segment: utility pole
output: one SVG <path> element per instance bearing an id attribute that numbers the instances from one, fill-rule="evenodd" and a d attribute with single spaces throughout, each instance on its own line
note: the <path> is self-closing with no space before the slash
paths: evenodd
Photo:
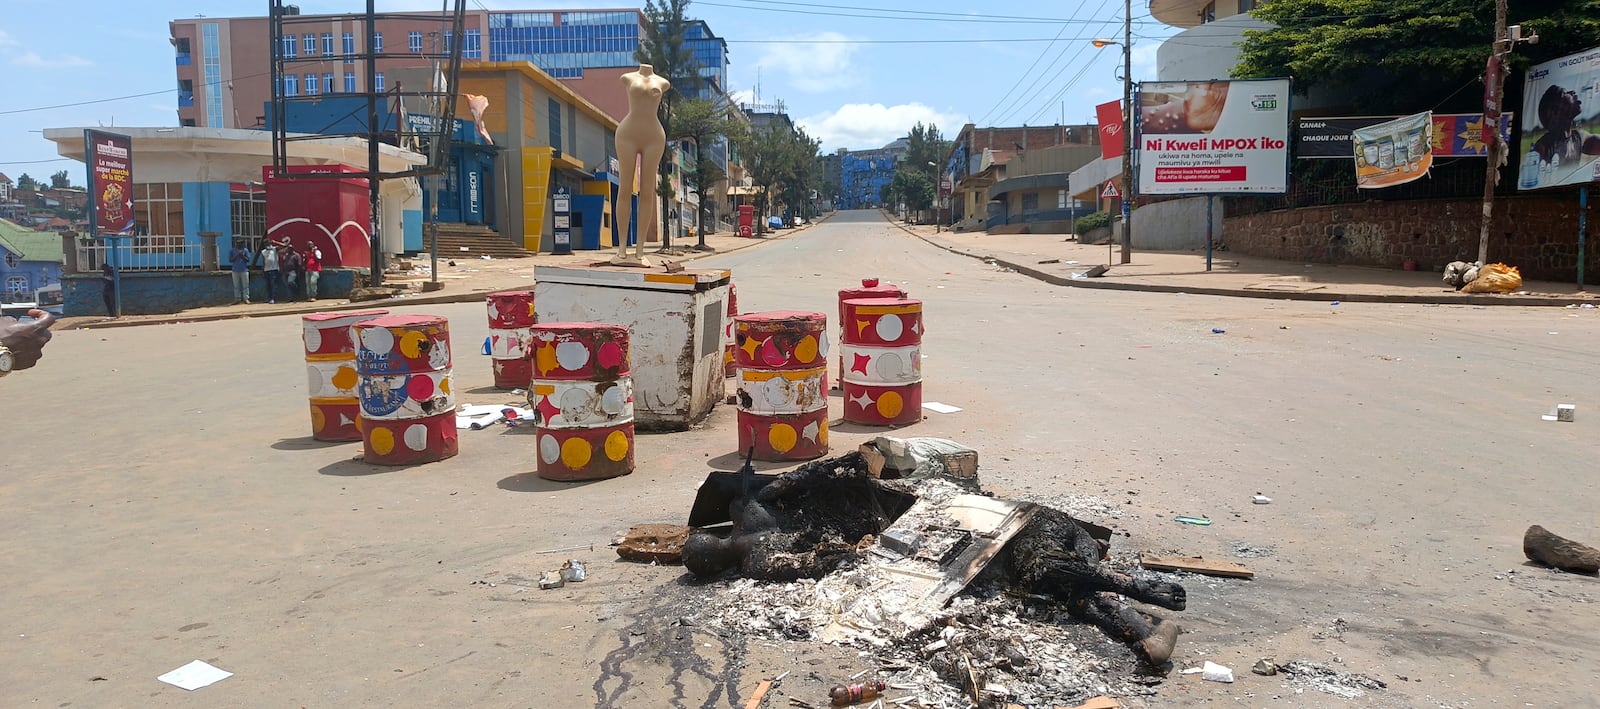
<path id="1" fill-rule="evenodd" d="M 1487 264 L 1489 242 L 1493 210 L 1494 193 L 1499 177 L 1499 168 L 1505 154 L 1505 147 L 1500 138 L 1499 122 L 1501 117 L 1500 105 L 1503 93 L 1504 61 L 1510 45 L 1507 35 L 1507 24 L 1508 0 L 1496 0 L 1495 17 L 1495 31 L 1492 47 L 1485 74 L 1484 133 L 1487 141 L 1486 160 L 1486 171 L 1478 256 L 1478 263 Z"/>
<path id="2" fill-rule="evenodd" d="M 1123 55 L 1123 82 L 1124 86 L 1123 103 L 1126 118 L 1123 133 L 1122 173 L 1124 182 L 1121 204 L 1123 227 L 1120 264 L 1129 264 L 1131 260 L 1131 203 L 1134 193 L 1134 177 L 1131 167 L 1131 156 L 1133 145 L 1133 132 L 1136 108 L 1132 104 L 1131 57 L 1131 0 L 1125 0 L 1124 38 L 1122 43 Z M 1503 34 L 1504 20 L 1504 4 L 1507 0 L 1497 0 L 1502 5 L 1501 18 L 1501 30 Z"/>

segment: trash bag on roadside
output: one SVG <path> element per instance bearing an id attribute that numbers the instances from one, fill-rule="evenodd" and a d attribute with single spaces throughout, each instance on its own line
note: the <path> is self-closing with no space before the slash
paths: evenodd
<path id="1" fill-rule="evenodd" d="M 1493 263 L 1482 267 L 1479 271 L 1477 277 L 1465 285 L 1461 290 L 1467 293 L 1508 293 L 1516 291 L 1522 287 L 1523 282 L 1518 268 L 1501 263 Z"/>
<path id="2" fill-rule="evenodd" d="M 965 477 L 961 472 L 952 469 L 956 456 L 969 455 L 975 458 L 977 451 L 963 444 L 946 439 L 926 437 L 916 437 L 903 439 L 879 435 L 866 443 L 885 458 L 884 468 L 904 477 L 926 477 L 934 475 L 946 475 Z"/>

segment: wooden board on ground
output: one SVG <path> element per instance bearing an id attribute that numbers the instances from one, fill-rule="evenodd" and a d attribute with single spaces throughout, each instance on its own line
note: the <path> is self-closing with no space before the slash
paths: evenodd
<path id="1" fill-rule="evenodd" d="M 1060 707 L 1057 709 L 1120 709 L 1121 705 L 1114 699 L 1106 696 L 1097 696 L 1081 704 L 1074 707 Z"/>
<path id="2" fill-rule="evenodd" d="M 1159 556 L 1147 553 L 1140 553 L 1140 564 L 1147 569 L 1162 571 L 1182 571 L 1213 576 L 1250 579 L 1254 576 L 1253 572 L 1243 565 L 1232 562 L 1207 559 L 1196 557 Z"/>

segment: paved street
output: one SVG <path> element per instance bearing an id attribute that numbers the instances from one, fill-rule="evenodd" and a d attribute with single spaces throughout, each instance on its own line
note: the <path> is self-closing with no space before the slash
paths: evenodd
<path id="1" fill-rule="evenodd" d="M 835 290 L 871 274 L 900 284 L 926 303 L 925 398 L 964 407 L 901 432 L 953 438 L 981 450 L 983 483 L 1001 496 L 1096 495 L 1119 508 L 1117 549 L 1229 558 L 1233 541 L 1274 549 L 1250 560 L 1254 582 L 1191 578 L 1177 664 L 1212 660 L 1235 668 L 1232 686 L 1175 673 L 1139 705 L 1372 706 L 1596 705 L 1596 579 L 1525 566 L 1519 540 L 1529 523 L 1596 544 L 1596 490 L 1585 478 L 1600 458 L 1600 310 L 1325 303 L 1059 288 L 935 248 L 868 212 L 846 212 L 799 235 L 693 264 L 734 269 L 741 308 L 835 311 Z M 685 433 L 639 436 L 637 472 L 614 480 L 567 486 L 534 478 L 532 436 L 521 430 L 463 431 L 459 457 L 396 471 L 358 463 L 359 444 L 327 445 L 310 441 L 298 316 L 59 332 L 40 366 L 0 381 L 11 422 L 0 462 L 0 504 L 8 552 L 0 557 L 0 680 L 16 706 L 620 706 L 742 706 L 760 677 L 793 671 L 782 691 L 819 703 L 831 683 L 870 666 L 851 649 L 723 637 L 669 622 L 695 610 L 681 568 L 618 563 L 606 543 L 636 522 L 682 522 L 707 470 L 736 467 L 732 408 L 720 406 L 701 428 Z M 1263 657 L 1312 660 L 1383 679 L 1390 687 L 1356 701 L 1294 691 L 1247 668 Z M 481 302 L 404 308 L 450 318 L 462 403 L 497 403 L 487 358 L 475 354 L 488 329 Z M 190 696 L 153 678 L 197 658 L 237 674 Z M 540 592 L 536 578 L 570 556 L 589 562 L 589 581 Z M 841 453 L 873 434 L 839 425 L 831 439 Z M 1575 424 L 1540 420 L 1555 403 L 1577 403 Z M 1210 516 L 1209 528 L 1174 523 L 1178 514 Z M 539 550 L 592 544 L 595 550 L 540 555 Z"/>

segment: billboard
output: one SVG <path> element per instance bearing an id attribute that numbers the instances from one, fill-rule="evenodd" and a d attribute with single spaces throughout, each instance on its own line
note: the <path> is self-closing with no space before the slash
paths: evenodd
<path id="1" fill-rule="evenodd" d="M 1120 100 L 1116 100 L 1096 105 L 1096 114 L 1100 139 L 1102 159 L 1108 160 L 1121 158 L 1124 150 L 1124 131 L 1122 105 Z"/>
<path id="2" fill-rule="evenodd" d="M 1423 112 L 1355 130 L 1352 134 L 1353 151 L 1356 167 L 1356 181 L 1358 188 L 1372 189 L 1394 186 L 1413 181 L 1427 174 L 1432 165 L 1432 112 Z"/>
<path id="3" fill-rule="evenodd" d="M 135 226 L 132 173 L 131 140 L 128 136 L 92 130 L 85 130 L 86 164 L 88 169 L 87 190 L 89 205 L 93 215 L 91 227 L 93 235 L 127 235 L 132 233 Z"/>
<path id="4" fill-rule="evenodd" d="M 1302 117 L 1298 119 L 1294 147 L 1294 156 L 1303 159 L 1330 159 L 1349 160 L 1353 152 L 1352 131 L 1399 118 L 1399 116 L 1368 116 L 1364 117 Z M 1482 139 L 1483 118 L 1481 113 L 1466 114 L 1432 114 L 1432 156 L 1438 158 L 1485 157 L 1488 149 Z M 1512 113 L 1502 114 L 1500 127 L 1502 140 L 1510 143 Z"/>
<path id="5" fill-rule="evenodd" d="M 1525 190 L 1590 183 L 1600 179 L 1600 162 L 1595 159 L 1600 153 L 1600 95 L 1600 47 L 1532 66 L 1526 77 L 1521 120 L 1522 141 L 1517 154 L 1520 167 L 1518 190 Z"/>
<path id="6" fill-rule="evenodd" d="M 1279 193 L 1287 191 L 1290 81 L 1286 79 L 1251 80 L 1141 83 L 1137 103 L 1140 115 L 1137 137 L 1139 147 L 1138 194 Z"/>

